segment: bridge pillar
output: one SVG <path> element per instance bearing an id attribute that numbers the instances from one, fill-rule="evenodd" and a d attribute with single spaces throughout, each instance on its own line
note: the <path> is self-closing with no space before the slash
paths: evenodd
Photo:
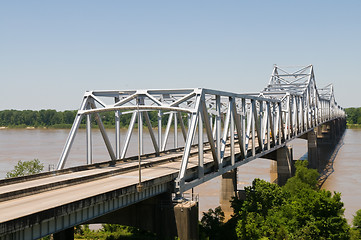
<path id="1" fill-rule="evenodd" d="M 220 204 L 223 212 L 224 212 L 226 221 L 230 219 L 232 214 L 233 214 L 233 210 L 231 207 L 230 199 L 231 201 L 232 197 L 236 197 L 237 190 L 237 169 L 235 169 L 225 173 L 222 175 L 221 186 Z"/>
<path id="2" fill-rule="evenodd" d="M 53 240 L 74 240 L 74 227 L 70 228 L 64 230 L 60 232 L 58 232 L 53 234 Z"/>
<path id="3" fill-rule="evenodd" d="M 307 135 L 308 145 L 308 159 L 309 167 L 318 170 L 319 166 L 318 157 L 317 138 L 317 135 L 315 130 L 311 130 Z"/>
<path id="4" fill-rule="evenodd" d="M 293 156 L 293 148 L 289 146 L 285 146 L 281 148 L 280 148 L 276 151 L 277 161 L 277 173 L 278 179 L 277 181 L 278 185 L 282 186 L 287 182 L 288 178 L 292 177 L 294 171 Z"/>
<path id="5" fill-rule="evenodd" d="M 277 184 L 278 175 L 277 170 L 277 161 L 275 161 L 276 159 L 272 160 L 271 159 L 270 168 L 270 181 L 271 183 L 275 183 Z"/>
<path id="6" fill-rule="evenodd" d="M 198 240 L 199 238 L 198 223 L 198 202 L 192 201 L 184 201 L 186 202 L 179 203 L 174 206 L 174 213 L 176 222 L 177 230 L 177 236 L 178 236 L 180 240 Z"/>

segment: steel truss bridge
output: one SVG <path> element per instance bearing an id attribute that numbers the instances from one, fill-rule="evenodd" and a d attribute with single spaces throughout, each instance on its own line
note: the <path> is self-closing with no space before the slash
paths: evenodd
<path id="1" fill-rule="evenodd" d="M 298 70 L 291 72 L 275 66 L 267 87 L 258 94 L 240 94 L 201 88 L 189 89 L 115 91 L 92 91 L 86 92 L 77 115 L 58 164 L 57 169 L 63 168 L 82 119 L 86 117 L 87 135 L 87 163 L 92 164 L 92 142 L 91 123 L 94 116 L 112 161 L 124 159 L 127 153 L 131 136 L 135 131 L 135 124 L 138 123 L 138 136 L 139 154 L 143 155 L 144 136 L 143 131 L 144 124 L 151 137 L 151 142 L 157 155 L 166 150 L 172 123 L 174 127 L 174 148 L 179 148 L 177 130 L 179 125 L 184 141 L 182 147 L 183 155 L 176 180 L 176 192 L 179 194 L 202 183 L 283 146 L 293 139 L 299 137 L 315 127 L 330 120 L 345 117 L 344 110 L 336 103 L 332 84 L 318 90 L 316 86 L 313 66 L 309 65 Z M 113 148 L 101 119 L 100 113 L 110 111 L 115 113 L 115 149 Z M 187 168 L 192 147 L 198 148 L 197 176 L 191 173 L 192 177 L 187 176 Z M 120 125 L 121 117 L 127 114 L 132 115 L 124 142 L 120 142 Z M 213 171 L 205 174 L 204 169 L 204 154 L 205 148 L 212 153 Z M 158 125 L 152 126 L 149 115 L 153 111 L 157 111 Z M 167 124 L 163 130 L 162 115 L 168 115 Z M 225 157 L 226 151 L 230 152 L 230 157 Z M 153 131 L 156 126 L 157 134 Z"/>
<path id="2" fill-rule="evenodd" d="M 316 87 L 313 65 L 309 65 L 300 69 L 292 70 L 275 66 L 268 84 L 262 91 L 256 94 L 241 94 L 201 88 L 191 89 L 105 91 L 87 91 L 84 96 L 63 150 L 56 171 L 10 179 L 0 180 L 0 239 L 33 239 L 45 236 L 51 233 L 64 231 L 74 226 L 91 221 L 110 213 L 166 192 L 174 192 L 178 198 L 186 191 L 200 184 L 223 174 L 259 157 L 264 157 L 284 147 L 293 139 L 304 136 L 323 124 L 345 119 L 345 112 L 335 101 L 333 86 L 329 85 L 322 89 Z M 86 165 L 64 169 L 75 138 L 83 119 L 86 123 Z M 92 125 L 96 121 L 108 152 L 110 161 L 93 163 Z M 114 112 L 115 132 L 115 141 L 111 141 L 103 123 L 102 117 L 105 112 Z M 129 156 L 129 147 L 132 134 L 138 138 L 138 156 Z M 121 136 L 121 128 L 124 118 L 130 119 L 126 136 Z M 146 144 L 152 145 L 154 151 L 145 153 L 143 149 Z"/>

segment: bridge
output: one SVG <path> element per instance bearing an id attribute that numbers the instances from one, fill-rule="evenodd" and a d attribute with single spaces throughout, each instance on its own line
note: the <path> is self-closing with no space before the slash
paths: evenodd
<path id="1" fill-rule="evenodd" d="M 311 167 L 321 170 L 323 162 L 319 149 L 324 146 L 328 152 L 342 135 L 346 125 L 344 109 L 336 103 L 332 84 L 320 89 L 316 87 L 313 65 L 294 70 L 275 66 L 268 84 L 260 93 L 241 94 L 202 88 L 191 89 L 100 91 L 87 91 L 84 95 L 55 171 L 41 173 L 36 175 L 0 180 L 0 239 L 35 239 L 54 233 L 54 239 L 67 239 L 72 238 L 74 226 L 86 223 L 118 223 L 142 227 L 164 236 L 178 235 L 182 239 L 196 239 L 198 215 L 197 202 L 192 196 L 186 198 L 185 192 L 218 176 L 222 176 L 222 197 L 227 203 L 234 192 L 234 184 L 237 168 L 257 158 L 267 158 L 277 161 L 278 184 L 283 185 L 293 172 L 292 150 L 287 144 L 296 138 L 303 138 L 308 140 L 308 160 Z M 65 168 L 75 137 L 82 123 L 86 123 L 86 154 L 83 165 L 69 168 Z M 110 157 L 103 162 L 93 163 L 92 131 L 95 127 L 99 129 Z M 114 112 L 115 139 L 111 140 L 103 122 L 105 113 Z M 130 157 L 128 151 L 132 136 L 137 138 L 138 155 Z M 121 137 L 121 126 L 127 125 L 127 134 Z M 143 147 L 151 144 L 153 151 L 145 152 Z"/>

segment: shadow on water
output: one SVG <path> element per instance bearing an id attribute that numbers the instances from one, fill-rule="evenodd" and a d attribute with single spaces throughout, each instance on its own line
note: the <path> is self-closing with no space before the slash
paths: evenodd
<path id="1" fill-rule="evenodd" d="M 345 132 L 335 146 L 333 151 L 329 158 L 329 159 L 323 170 L 320 174 L 317 186 L 320 190 L 321 188 L 331 174 L 335 172 L 333 165 L 334 167 L 334 162 L 339 151 L 344 144 L 344 140 Z"/>

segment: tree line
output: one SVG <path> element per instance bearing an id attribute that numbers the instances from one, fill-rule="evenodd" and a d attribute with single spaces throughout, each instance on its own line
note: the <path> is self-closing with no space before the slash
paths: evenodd
<path id="1" fill-rule="evenodd" d="M 74 110 L 59 111 L 48 109 L 50 110 L 6 110 L 0 111 L 0 127 L 9 127 L 20 128 L 31 127 L 62 128 L 70 128 L 72 125 L 76 115 L 78 111 Z M 101 120 L 106 127 L 115 127 L 115 114 L 112 110 L 111 112 L 106 112 L 100 113 Z M 120 118 L 120 127 L 124 128 L 128 126 L 130 122 L 132 114 L 123 114 Z M 148 113 L 151 123 L 153 127 L 157 126 L 158 122 L 158 115 L 157 111 L 150 111 Z M 169 115 L 162 115 L 162 125 L 166 125 Z M 85 127 L 85 119 L 84 117 L 81 123 L 81 127 Z M 97 124 L 93 116 L 93 124 L 97 126 Z M 186 124 L 188 118 L 184 118 L 184 123 Z M 144 120 L 142 124 L 146 124 Z"/>
<path id="2" fill-rule="evenodd" d="M 350 124 L 357 124 L 361 125 L 361 107 L 357 108 L 351 107 L 353 108 L 346 108 L 345 111 L 347 115 L 347 123 Z"/>
<path id="3" fill-rule="evenodd" d="M 0 127 L 17 127 L 21 128 L 28 127 L 41 127 L 64 128 L 70 128 L 75 118 L 77 111 L 73 110 L 59 111 L 49 109 L 47 110 L 6 110 L 0 111 Z M 347 124 L 356 124 L 361 125 L 361 108 L 355 108 L 346 108 L 345 111 L 347 115 Z M 113 111 L 109 112 L 104 112 L 100 114 L 101 118 L 103 122 L 106 127 L 114 127 L 115 123 L 115 115 Z M 120 119 L 120 126 L 124 128 L 128 126 L 131 118 L 131 114 L 123 114 Z M 152 126 L 156 127 L 158 123 L 158 115 L 157 111 L 150 111 L 148 113 Z M 167 124 L 168 117 L 169 115 L 164 114 L 162 117 L 162 124 L 163 126 Z M 85 119 L 83 119 L 81 124 L 84 128 L 85 125 Z M 184 123 L 187 124 L 187 119 L 188 118 L 184 117 Z M 94 126 L 96 123 L 94 120 Z"/>
<path id="4" fill-rule="evenodd" d="M 53 110 L 42 110 L 38 111 L 30 110 L 4 110 L 0 112 L 0 126 L 11 127 L 29 127 L 27 126 L 36 127 L 47 127 L 59 125 L 71 125 L 73 122 L 77 111 L 62 111 L 64 112 Z"/>

